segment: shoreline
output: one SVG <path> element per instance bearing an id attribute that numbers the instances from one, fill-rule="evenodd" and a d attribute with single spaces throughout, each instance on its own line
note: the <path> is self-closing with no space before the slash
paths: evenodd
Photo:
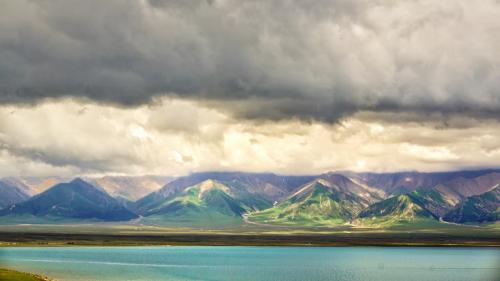
<path id="1" fill-rule="evenodd" d="M 45 276 L 28 272 L 25 272 L 12 269 L 8 268 L 0 267 L 0 281 L 6 280 L 11 281 L 21 280 L 26 281 L 56 281 L 56 280 Z"/>
<path id="2" fill-rule="evenodd" d="M 0 232 L 0 247 L 42 247 L 115 246 L 234 246 L 294 246 L 329 247 L 364 246 L 397 247 L 500 247 L 500 237 L 496 235 L 484 235 L 480 237 L 453 235 L 438 233 L 346 233 L 324 234 L 227 234 L 201 233 L 184 233 L 144 234 L 94 234 L 72 233 L 38 233 Z"/>

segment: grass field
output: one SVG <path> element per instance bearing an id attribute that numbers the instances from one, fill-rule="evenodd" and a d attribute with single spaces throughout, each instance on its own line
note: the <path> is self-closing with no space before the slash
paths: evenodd
<path id="1" fill-rule="evenodd" d="M 25 273 L 7 269 L 0 268 L 0 281 L 45 281 L 52 280 L 45 277 L 28 273 Z"/>
<path id="2" fill-rule="evenodd" d="M 52 246 L 85 245 L 108 246 L 133 245 L 275 245 L 279 246 L 298 245 L 337 246 L 353 245 L 390 246 L 500 246 L 500 229 L 498 223 L 483 226 L 446 224 L 442 224 L 399 225 L 389 228 L 382 228 L 356 227 L 345 225 L 334 227 L 305 227 L 265 226 L 245 224 L 237 226 L 216 229 L 168 227 L 135 225 L 105 224 L 47 225 L 9 225 L 0 227 L 0 246 Z"/>

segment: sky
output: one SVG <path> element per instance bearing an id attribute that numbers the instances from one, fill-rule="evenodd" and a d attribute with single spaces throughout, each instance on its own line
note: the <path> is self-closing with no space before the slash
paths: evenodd
<path id="1" fill-rule="evenodd" d="M 500 167 L 500 1 L 443 0 L 355 1 L 340 0 L 254 1 L 213 0 L 209 1 L 112 0 L 106 1 L 38 0 L 0 0 L 0 176 L 139 175 L 147 174 L 182 175 L 193 172 L 231 170 L 288 174 L 313 174 L 338 170 L 383 172 L 408 170 L 438 171 Z"/>

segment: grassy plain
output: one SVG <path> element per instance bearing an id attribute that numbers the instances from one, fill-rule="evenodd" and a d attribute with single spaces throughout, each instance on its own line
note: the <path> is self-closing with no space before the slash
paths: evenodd
<path id="1" fill-rule="evenodd" d="M 153 245 L 248 245 L 291 246 L 295 245 L 316 246 L 347 246 L 351 245 L 374 246 L 500 246 L 500 223 L 484 225 L 460 225 L 440 223 L 439 224 L 397 225 L 387 228 L 365 227 L 358 227 L 347 225 L 332 227 L 312 227 L 266 226 L 250 224 L 245 224 L 220 228 L 191 228 L 117 224 L 75 224 L 53 225 L 5 225 L 0 227 L 0 246 L 69 246 L 73 245 L 96 246 Z"/>

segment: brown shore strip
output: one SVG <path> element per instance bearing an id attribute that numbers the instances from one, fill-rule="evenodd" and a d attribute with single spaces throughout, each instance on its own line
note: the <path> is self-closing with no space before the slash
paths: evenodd
<path id="1" fill-rule="evenodd" d="M 0 232 L 0 246 L 127 246 L 184 245 L 229 246 L 432 246 L 495 247 L 500 247 L 500 237 L 496 234 L 475 236 L 469 235 L 454 235 L 438 233 L 346 233 L 324 234 L 240 234 L 187 233 L 145 234 L 96 234 L 66 233 Z"/>

